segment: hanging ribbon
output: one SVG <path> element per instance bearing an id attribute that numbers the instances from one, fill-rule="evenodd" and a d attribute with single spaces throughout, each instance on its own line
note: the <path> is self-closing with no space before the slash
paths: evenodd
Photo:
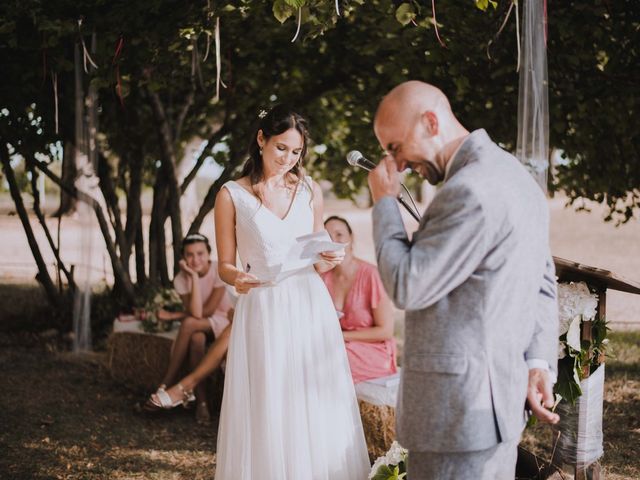
<path id="1" fill-rule="evenodd" d="M 490 48 L 492 43 L 498 39 L 505 27 L 509 19 L 513 9 L 515 3 L 511 1 L 509 8 L 501 25 L 498 31 L 490 41 L 488 42 L 486 52 L 488 57 L 491 61 Z"/>
<path id="2" fill-rule="evenodd" d="M 211 35 L 207 30 L 206 34 L 206 38 L 207 40 L 205 53 L 202 61 L 206 63 L 210 50 L 211 39 Z M 212 16 L 212 12 L 210 10 L 210 0 L 207 0 L 207 24 Z"/>
<path id="3" fill-rule="evenodd" d="M 201 89 L 204 90 L 203 80 L 198 47 L 197 38 L 193 38 L 192 62 L 192 76 L 195 76 L 197 73 L 197 78 Z"/>
<path id="4" fill-rule="evenodd" d="M 547 5 L 547 0 L 544 0 L 543 9 L 543 17 L 544 31 L 544 35 L 545 47 L 547 46 L 548 30 L 548 26 Z"/>
<path id="5" fill-rule="evenodd" d="M 220 39 L 220 18 L 216 16 L 215 37 L 216 65 L 216 95 L 215 99 L 217 102 L 220 98 L 220 85 L 224 85 L 221 80 L 221 62 Z"/>
<path id="6" fill-rule="evenodd" d="M 122 93 L 122 84 L 120 72 L 119 58 L 122 52 L 124 44 L 124 40 L 121 34 L 115 47 L 114 55 L 112 61 L 112 66 L 115 66 L 116 86 L 116 93 L 118 97 L 120 103 L 123 108 L 124 104 Z"/>
<path id="7" fill-rule="evenodd" d="M 432 0 L 432 19 L 435 31 L 436 36 L 438 41 L 442 47 L 446 48 L 446 46 L 442 40 L 439 34 L 438 26 L 436 18 L 435 0 Z"/>
<path id="8" fill-rule="evenodd" d="M 59 134 L 59 113 L 58 96 L 57 73 L 52 71 L 52 75 L 51 75 L 54 97 L 54 111 L 55 127 L 55 131 L 56 135 Z"/>
<path id="9" fill-rule="evenodd" d="M 191 74 L 191 79 L 195 78 L 196 68 L 196 50 L 197 48 L 195 39 L 191 40 L 192 45 L 192 49 Z"/>
<path id="10" fill-rule="evenodd" d="M 299 34 L 301 27 L 301 6 L 298 10 L 298 16 L 297 29 L 293 38 L 290 43 L 294 43 L 296 40 Z"/>
<path id="11" fill-rule="evenodd" d="M 96 69 L 99 67 L 95 63 L 91 57 L 85 44 L 81 29 L 83 20 L 82 17 L 78 19 L 78 27 L 79 35 L 83 51 L 83 59 L 84 71 L 88 74 L 87 62 Z"/>
<path id="12" fill-rule="evenodd" d="M 47 74 L 47 65 L 46 48 L 43 48 L 42 53 L 42 80 L 41 87 L 45 85 Z"/>
<path id="13" fill-rule="evenodd" d="M 205 52 L 202 62 L 206 62 L 207 59 L 210 51 L 211 37 L 211 36 L 207 31 L 206 36 L 206 40 L 207 40 Z"/>
<path id="14" fill-rule="evenodd" d="M 521 53 L 520 26 L 520 25 L 517 0 L 513 0 L 513 4 L 515 4 L 516 8 L 515 7 L 516 17 L 516 26 L 517 46 L 517 65 L 516 72 L 519 72 L 520 68 Z"/>

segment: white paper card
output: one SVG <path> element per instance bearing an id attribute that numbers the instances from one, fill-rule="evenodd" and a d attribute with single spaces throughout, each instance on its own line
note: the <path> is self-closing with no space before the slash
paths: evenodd
<path id="1" fill-rule="evenodd" d="M 325 229 L 314 233 L 298 237 L 290 249 L 285 257 L 285 261 L 281 264 L 271 266 L 265 271 L 260 272 L 258 277 L 263 286 L 269 286 L 274 285 L 283 279 L 302 269 L 314 264 L 321 260 L 320 252 L 339 251 L 345 248 L 346 244 L 333 242 Z"/>

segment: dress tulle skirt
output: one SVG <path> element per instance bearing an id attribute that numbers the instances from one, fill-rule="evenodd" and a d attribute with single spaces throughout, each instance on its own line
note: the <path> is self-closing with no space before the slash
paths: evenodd
<path id="1" fill-rule="evenodd" d="M 329 295 L 320 277 L 311 268 L 285 279 L 276 286 L 253 289 L 248 295 L 241 296 L 236 308 L 227 360 L 226 375 L 218 436 L 216 480 L 366 480 L 369 470 L 369 462 L 358 408 L 340 327 Z"/>

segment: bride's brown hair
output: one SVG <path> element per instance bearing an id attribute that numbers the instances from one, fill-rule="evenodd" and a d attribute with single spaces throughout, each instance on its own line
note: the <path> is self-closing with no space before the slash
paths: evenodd
<path id="1" fill-rule="evenodd" d="M 305 173 L 302 164 L 307 152 L 308 141 L 309 141 L 307 120 L 301 115 L 288 106 L 283 104 L 278 104 L 269 110 L 259 121 L 254 133 L 248 149 L 248 158 L 244 165 L 240 177 L 248 177 L 253 191 L 260 199 L 260 195 L 255 190 L 254 186 L 263 179 L 264 169 L 260 147 L 257 141 L 258 132 L 262 130 L 263 136 L 267 139 L 283 133 L 292 128 L 296 129 L 301 135 L 303 140 L 303 144 L 299 159 L 295 166 L 288 173 L 296 178 L 296 188 L 301 183 L 306 186 L 312 192 L 311 185 L 307 185 L 305 181 Z"/>

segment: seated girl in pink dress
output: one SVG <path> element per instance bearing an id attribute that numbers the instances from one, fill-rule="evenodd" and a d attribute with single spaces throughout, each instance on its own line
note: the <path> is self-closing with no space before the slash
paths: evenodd
<path id="1" fill-rule="evenodd" d="M 158 319 L 164 321 L 181 321 L 180 328 L 172 348 L 168 369 L 158 390 L 145 404 L 146 410 L 154 411 L 166 407 L 159 399 L 165 396 L 167 386 L 174 382 L 181 366 L 188 354 L 191 369 L 195 368 L 205 355 L 207 337 L 212 335 L 219 342 L 224 342 L 223 348 L 225 353 L 228 339 L 223 333 L 230 324 L 228 313 L 231 308 L 231 301 L 226 292 L 225 285 L 218 275 L 217 262 L 210 260 L 211 247 L 206 236 L 199 234 L 190 234 L 184 238 L 182 248 L 183 258 L 180 262 L 180 270 L 174 279 L 174 288 L 181 297 L 184 307 L 183 312 L 169 312 L 162 309 L 157 312 Z M 209 415 L 204 385 L 199 383 L 195 388 L 196 417 L 199 422 L 209 422 Z M 189 401 L 194 397 L 189 391 Z"/>
<path id="2" fill-rule="evenodd" d="M 352 246 L 352 229 L 346 220 L 340 217 L 332 216 L 325 221 L 325 227 L 334 241 L 349 244 L 346 248 L 346 255 L 342 263 L 322 276 L 332 298 L 339 315 L 352 376 L 354 383 L 390 375 L 397 372 L 396 355 L 396 344 L 393 335 L 393 313 L 390 299 L 386 294 L 376 266 L 354 257 Z"/>

